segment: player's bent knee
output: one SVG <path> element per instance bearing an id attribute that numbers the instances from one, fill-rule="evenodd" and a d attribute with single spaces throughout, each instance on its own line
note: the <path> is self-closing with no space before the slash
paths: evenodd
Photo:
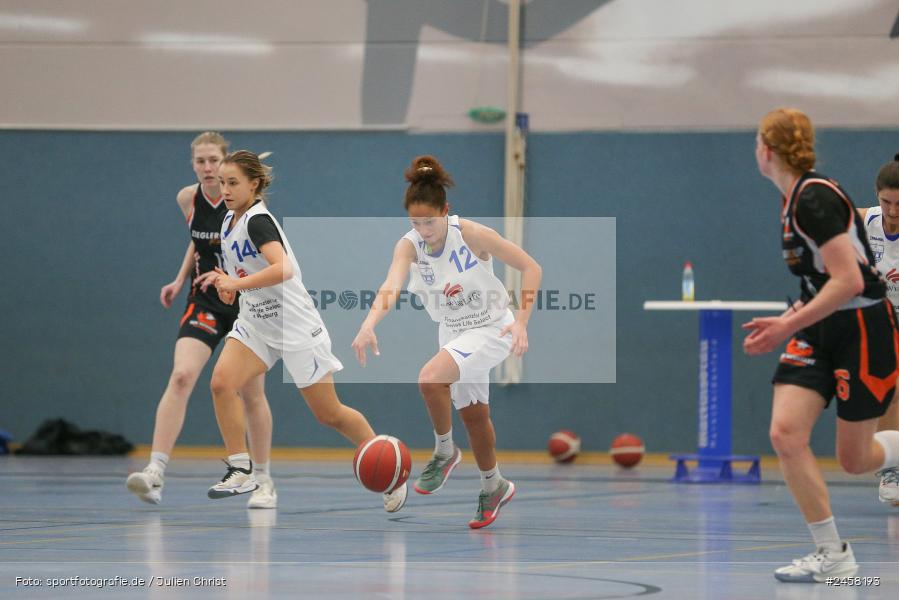
<path id="1" fill-rule="evenodd" d="M 433 380 L 433 376 L 426 378 L 422 377 L 425 375 L 424 370 L 419 378 L 419 389 L 422 394 L 427 397 L 436 394 L 440 394 L 445 392 L 450 385 L 446 383 L 440 383 Z"/>
<path id="2" fill-rule="evenodd" d="M 418 384 L 419 390 L 422 395 L 426 397 L 432 394 L 437 390 L 437 386 L 431 383 L 419 380 Z"/>
<path id="3" fill-rule="evenodd" d="M 487 424 L 490 420 L 489 405 L 481 403 L 475 403 L 458 411 L 460 416 L 467 427 Z"/>
<path id="4" fill-rule="evenodd" d="M 869 471 L 867 457 L 859 451 L 838 449 L 838 458 L 841 466 L 845 472 L 856 475 L 865 473 Z"/>
<path id="5" fill-rule="evenodd" d="M 182 369 L 175 369 L 170 376 L 169 384 L 171 389 L 176 392 L 185 393 L 190 391 L 196 380 L 196 374 L 190 372 Z"/>
<path id="6" fill-rule="evenodd" d="M 236 387 L 227 375 L 217 371 L 213 373 L 210 383 L 210 388 L 213 395 L 218 395 L 236 391 Z"/>
<path id="7" fill-rule="evenodd" d="M 794 456 L 805 449 L 808 445 L 808 436 L 798 431 L 792 430 L 788 427 L 777 424 L 772 424 L 769 435 L 773 447 L 779 457 L 788 458 Z"/>
<path id="8" fill-rule="evenodd" d="M 418 378 L 419 387 L 430 384 L 434 383 L 435 378 L 435 372 L 426 365 L 421 369 L 419 373 Z"/>

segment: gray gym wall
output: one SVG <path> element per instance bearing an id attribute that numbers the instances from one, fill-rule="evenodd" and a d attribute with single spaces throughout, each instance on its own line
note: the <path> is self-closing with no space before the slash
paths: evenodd
<path id="1" fill-rule="evenodd" d="M 364 0 L 274 0 L 253 14 L 238 0 L 180 2 L 9 0 L 0 13 L 0 145 L 7 216 L 0 225 L 5 246 L 0 421 L 21 442 L 44 418 L 65 417 L 84 427 L 120 432 L 137 443 L 150 443 L 156 404 L 168 377 L 183 297 L 170 312 L 159 306 L 158 291 L 175 273 L 188 238 L 173 195 L 194 180 L 188 162 L 188 142 L 201 129 L 222 129 L 237 148 L 274 151 L 275 180 L 271 208 L 277 216 L 401 216 L 402 171 L 416 154 L 437 154 L 458 180 L 450 200 L 463 217 L 498 216 L 502 211 L 503 138 L 499 127 L 474 124 L 464 115 L 471 106 L 505 104 L 505 3 L 494 0 L 432 2 Z M 650 0 L 530 0 L 524 7 L 522 98 L 533 129 L 528 141 L 527 216 L 601 216 L 617 218 L 617 383 L 600 385 L 530 385 L 493 389 L 492 402 L 500 448 L 541 448 L 553 430 L 570 427 L 582 435 L 585 449 L 605 450 L 614 434 L 627 430 L 642 435 L 650 451 L 692 450 L 696 445 L 697 315 L 642 311 L 643 300 L 677 298 L 683 261 L 694 262 L 698 298 L 783 300 L 799 287 L 779 258 L 777 191 L 757 174 L 753 157 L 755 122 L 774 105 L 799 105 L 819 124 L 820 169 L 841 181 L 861 207 L 873 203 L 872 184 L 877 168 L 899 150 L 895 80 L 896 8 L 892 0 L 757 0 L 752 3 Z M 768 453 L 769 382 L 777 354 L 750 359 L 740 353 L 739 313 L 734 330 L 734 451 Z M 376 430 L 395 433 L 417 448 L 432 444 L 429 423 L 415 386 L 337 385 L 343 400 L 367 413 Z M 294 388 L 281 383 L 279 373 L 268 377 L 277 446 L 342 446 L 343 439 L 315 424 Z M 196 387 L 180 444 L 220 444 L 208 393 L 208 369 Z M 816 449 L 833 453 L 833 410 L 814 432 Z M 589 257 L 591 240 L 562 240 L 576 257 Z M 348 348 L 336 348 L 343 361 L 353 360 Z"/>
<path id="2" fill-rule="evenodd" d="M 8 254 L 4 266 L 3 407 L 0 422 L 21 440 L 46 417 L 65 417 L 84 427 L 121 432 L 134 442 L 150 442 L 156 405 L 167 379 L 184 296 L 167 312 L 158 302 L 159 287 L 173 278 L 188 238 L 173 196 L 181 184 L 190 184 L 189 133 L 120 133 L 0 131 L 0 157 L 6 168 L 6 217 L 0 225 Z M 532 134 L 529 141 L 528 216 L 611 216 L 617 219 L 617 383 L 600 385 L 527 385 L 493 389 L 491 402 L 501 448 L 539 449 L 553 430 L 570 427 L 582 435 L 586 449 L 605 449 L 616 432 L 633 431 L 644 437 L 651 451 L 690 450 L 696 445 L 697 315 L 642 311 L 645 299 L 677 299 L 683 261 L 694 262 L 698 298 L 782 300 L 799 289 L 779 257 L 779 194 L 754 168 L 752 131 L 730 133 Z M 496 134 L 308 133 L 238 133 L 229 134 L 235 148 L 272 149 L 276 177 L 269 206 L 277 216 L 402 216 L 403 170 L 412 156 L 427 152 L 439 156 L 458 181 L 449 198 L 460 214 L 474 218 L 502 214 L 502 135 Z M 819 132 L 820 169 L 842 181 L 860 206 L 873 203 L 873 178 L 879 166 L 896 148 L 897 131 L 824 131 Z M 768 453 L 767 422 L 770 412 L 770 377 L 778 354 L 749 359 L 740 352 L 739 313 L 734 332 L 734 450 Z M 367 414 L 376 430 L 397 434 L 414 447 L 427 447 L 432 440 L 426 413 L 415 386 L 337 385 L 343 400 Z M 342 438 L 316 424 L 295 389 L 273 372 L 266 387 L 275 417 L 275 445 L 342 445 Z M 206 371 L 192 397 L 181 444 L 217 444 L 220 440 L 212 411 Z M 816 446 L 832 453 L 833 411 L 829 411 L 816 431 Z M 391 251 L 350 240 L 336 243 L 342 251 L 383 254 L 385 268 Z M 590 239 L 562 239 L 574 256 L 589 257 Z M 341 360 L 354 361 L 349 348 L 334 348 Z M 532 339 L 531 345 L 561 341 Z"/>

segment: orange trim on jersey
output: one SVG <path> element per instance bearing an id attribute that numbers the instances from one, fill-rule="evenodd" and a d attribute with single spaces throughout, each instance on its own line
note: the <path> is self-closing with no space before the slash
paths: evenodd
<path id="1" fill-rule="evenodd" d="M 186 310 L 180 322 L 180 326 L 182 326 L 189 317 L 193 310 L 196 304 L 192 303 L 191 303 Z"/>
<path id="2" fill-rule="evenodd" d="M 881 404 L 884 400 L 887 394 L 895 387 L 897 378 L 899 374 L 899 367 L 894 367 L 893 371 L 883 379 L 873 375 L 869 372 L 869 363 L 867 335 L 862 309 L 856 309 L 857 316 L 860 332 L 860 369 L 859 378 Z M 894 320 L 892 306 L 887 306 L 888 314 L 893 332 L 894 357 L 899 357 L 899 337 Z"/>
<path id="3" fill-rule="evenodd" d="M 218 207 L 222 200 L 222 193 L 215 199 L 210 199 L 203 189 L 201 184 L 199 185 L 201 193 L 208 204 L 214 208 Z"/>

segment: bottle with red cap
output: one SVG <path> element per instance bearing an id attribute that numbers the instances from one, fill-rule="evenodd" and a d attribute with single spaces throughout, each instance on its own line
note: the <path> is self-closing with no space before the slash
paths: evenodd
<path id="1" fill-rule="evenodd" d="M 691 262 L 687 261 L 684 266 L 682 278 L 682 301 L 691 301 L 691 302 L 695 300 L 694 276 L 693 268 Z"/>

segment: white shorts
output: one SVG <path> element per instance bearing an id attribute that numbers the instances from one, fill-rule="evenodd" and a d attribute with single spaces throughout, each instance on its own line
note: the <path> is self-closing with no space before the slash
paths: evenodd
<path id="1" fill-rule="evenodd" d="M 314 346 L 300 350 L 282 350 L 265 343 L 247 322 L 238 318 L 227 337 L 235 339 L 246 346 L 265 363 L 266 367 L 270 370 L 279 359 L 283 360 L 285 367 L 293 379 L 296 386 L 301 389 L 313 385 L 326 375 L 343 369 L 343 364 L 331 353 L 331 341 L 325 330 L 321 341 Z"/>
<path id="2" fill-rule="evenodd" d="M 489 403 L 489 388 L 490 370 L 504 361 L 511 353 L 512 339 L 511 333 L 500 338 L 499 332 L 506 326 L 515 321 L 510 311 L 507 316 L 495 323 L 454 333 L 440 325 L 439 332 L 439 342 L 442 350 L 446 350 L 455 361 L 460 371 L 460 379 L 449 387 L 455 409 L 461 409 L 478 402 L 485 404 Z"/>

